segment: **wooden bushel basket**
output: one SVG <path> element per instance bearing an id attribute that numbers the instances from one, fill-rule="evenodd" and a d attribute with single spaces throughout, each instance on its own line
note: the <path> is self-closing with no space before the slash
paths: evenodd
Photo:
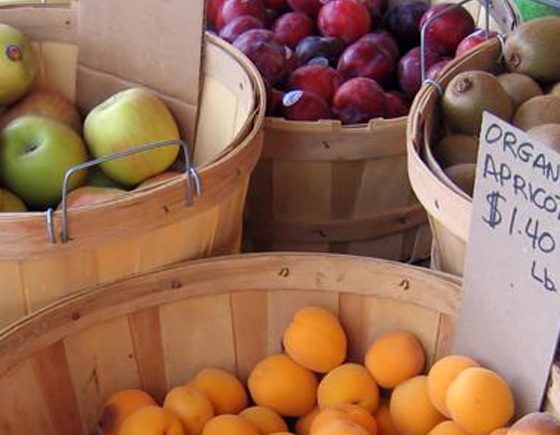
<path id="1" fill-rule="evenodd" d="M 144 272 L 179 261 L 239 252 L 241 241 L 242 218 L 249 178 L 261 152 L 264 109 L 264 86 L 255 68 L 243 55 L 218 39 L 202 33 L 202 26 L 199 37 L 204 46 L 200 93 L 190 107 L 164 89 L 153 89 L 168 105 L 174 114 L 186 140 L 195 146 L 193 158 L 202 192 L 189 207 L 186 200 L 195 180 L 185 175 L 168 182 L 133 191 L 114 201 L 67 210 L 69 239 L 65 244 L 61 238 L 61 211 L 54 212 L 50 242 L 48 235 L 47 215 L 43 213 L 0 214 L 0 325 L 4 325 L 57 299 L 77 290 Z M 105 27 L 91 29 L 92 8 L 97 12 L 109 7 L 133 7 L 137 12 L 143 5 L 139 3 L 82 0 L 69 6 L 32 7 L 0 6 L 0 21 L 14 25 L 32 38 L 40 56 L 41 65 L 39 83 L 72 98 L 84 113 L 118 90 L 136 84 L 91 67 L 100 51 L 110 48 L 126 51 L 126 47 L 95 46 Z M 198 7 L 202 17 L 202 4 L 192 1 L 193 15 Z M 120 30 L 126 25 L 107 27 Z M 172 76 L 166 83 L 173 87 Z M 173 72 L 166 59 L 162 61 Z M 157 61 L 149 66 L 159 68 Z M 158 21 L 151 15 L 151 24 Z"/>
<path id="2" fill-rule="evenodd" d="M 138 387 L 144 388 L 160 401 L 169 388 L 184 383 L 201 368 L 211 366 L 224 368 L 237 374 L 244 381 L 258 360 L 281 349 L 282 333 L 296 310 L 310 304 L 329 308 L 339 315 L 349 338 L 349 360 L 362 361 L 368 346 L 379 335 L 392 329 L 403 328 L 417 334 L 428 356 L 428 364 L 447 353 L 454 330 L 454 321 L 459 299 L 459 282 L 452 277 L 425 269 L 374 259 L 328 255 L 280 254 L 252 255 L 198 261 L 176 266 L 68 297 L 4 330 L 0 335 L 0 425 L 3 435 L 28 434 L 57 435 L 93 434 L 101 406 L 110 394 L 120 389 Z"/>
<path id="3" fill-rule="evenodd" d="M 470 224 L 472 199 L 435 171 L 428 163 L 426 148 L 432 144 L 432 139 L 437 132 L 438 115 L 437 109 L 440 98 L 438 90 L 429 84 L 423 86 L 416 98 L 411 109 L 407 128 L 408 156 L 408 167 L 411 184 L 418 198 L 427 211 L 433 234 L 433 247 L 432 266 L 436 269 L 457 275 L 462 275 Z M 451 62 L 442 73 L 438 81 L 445 87 L 459 72 L 471 70 L 495 71 L 498 66 L 501 53 L 500 41 L 492 40 L 481 45 L 468 54 Z"/>
<path id="4" fill-rule="evenodd" d="M 339 121 L 295 122 L 279 118 L 267 118 L 265 122 L 265 138 L 263 154 L 252 177 L 248 200 L 248 213 L 245 227 L 250 248 L 256 250 L 285 250 L 331 252 L 361 255 L 411 262 L 427 258 L 430 254 L 431 236 L 425 212 L 415 196 L 407 176 L 406 121 L 404 117 L 390 120 L 379 119 L 371 120 L 367 125 L 343 126 Z M 492 1 L 491 28 L 510 28 L 517 18 L 517 12 L 509 2 Z M 465 5 L 480 26 L 485 26 L 486 14 L 481 2 L 472 2 Z"/>

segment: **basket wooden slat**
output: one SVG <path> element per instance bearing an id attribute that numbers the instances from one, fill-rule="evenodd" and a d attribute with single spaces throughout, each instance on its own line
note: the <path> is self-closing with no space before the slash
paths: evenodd
<path id="1" fill-rule="evenodd" d="M 160 399 L 170 387 L 185 382 L 202 367 L 213 366 L 230 370 L 244 379 L 258 360 L 271 353 L 280 351 L 282 333 L 296 310 L 310 304 L 328 307 L 338 314 L 349 336 L 351 360 L 362 360 L 368 345 L 379 335 L 393 328 L 405 328 L 418 334 L 430 361 L 448 351 L 458 302 L 459 284 L 454 278 L 431 271 L 374 259 L 326 255 L 298 254 L 273 254 L 269 255 L 251 255 L 193 262 L 123 281 L 68 297 L 4 330 L 0 335 L 0 422 L 5 434 L 40 433 L 47 435 L 88 434 L 93 430 L 102 404 L 109 394 L 121 388 L 142 387 Z"/>

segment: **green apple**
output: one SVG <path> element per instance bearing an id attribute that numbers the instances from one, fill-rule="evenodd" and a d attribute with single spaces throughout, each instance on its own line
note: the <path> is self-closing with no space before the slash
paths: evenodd
<path id="1" fill-rule="evenodd" d="M 97 158 L 142 145 L 163 141 L 180 139 L 180 135 L 176 122 L 164 103 L 156 96 L 148 90 L 141 88 L 133 88 L 117 93 L 91 111 L 86 118 L 84 124 L 84 136 L 91 153 Z M 176 160 L 179 150 L 179 146 L 169 146 L 143 152 L 124 158 L 101 164 L 102 170 L 113 179 L 122 184 L 132 186 L 164 171 Z"/>
<path id="2" fill-rule="evenodd" d="M 23 201 L 11 192 L 4 189 L 0 189 L 0 212 L 23 212 L 28 211 Z"/>
<path id="3" fill-rule="evenodd" d="M 22 98 L 32 85 L 36 75 L 38 63 L 35 52 L 29 40 L 23 33 L 11 26 L 0 23 L 0 105 L 8 105 L 13 103 Z"/>
<path id="4" fill-rule="evenodd" d="M 107 175 L 97 166 L 96 166 L 89 169 L 87 178 L 85 184 L 88 186 L 97 187 L 112 188 L 116 188 L 120 189 L 123 187 Z"/>
<path id="5" fill-rule="evenodd" d="M 61 199 L 64 176 L 68 169 L 87 160 L 87 153 L 85 145 L 79 135 L 71 128 L 59 122 L 47 118 L 32 116 L 25 116 L 12 121 L 0 134 L 0 169 L 3 181 L 8 188 L 24 200 L 28 206 L 34 209 L 44 209 L 50 206 L 56 206 Z M 83 184 L 87 175 L 86 171 L 81 171 L 70 178 L 69 191 Z"/>
<path id="6" fill-rule="evenodd" d="M 127 193 L 125 190 L 113 188 L 90 186 L 82 186 L 72 191 L 67 198 L 67 208 L 74 208 L 97 204 L 109 201 L 117 197 Z M 60 203 L 58 208 L 62 207 Z"/>

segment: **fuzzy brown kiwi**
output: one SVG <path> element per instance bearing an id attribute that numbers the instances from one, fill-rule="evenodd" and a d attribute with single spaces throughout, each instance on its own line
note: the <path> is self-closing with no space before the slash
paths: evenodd
<path id="1" fill-rule="evenodd" d="M 551 124 L 560 123 L 560 97 L 553 95 L 544 95 L 531 98 L 520 106 L 515 113 L 513 119 L 513 124 L 519 128 L 526 131 L 534 127 L 544 124 Z"/>
<path id="2" fill-rule="evenodd" d="M 506 121 L 510 121 L 514 110 L 512 100 L 494 75 L 484 71 L 467 71 L 457 75 L 451 80 L 444 93 L 442 100 L 442 108 L 446 121 L 454 132 L 477 136 L 480 130 L 483 112 L 488 111 Z"/>
<path id="3" fill-rule="evenodd" d="M 560 80 L 560 17 L 547 17 L 526 22 L 522 24 L 507 37 L 504 50 L 504 57 L 507 69 L 511 72 L 527 74 L 537 81 L 545 83 L 553 83 Z"/>
<path id="4" fill-rule="evenodd" d="M 533 97 L 544 94 L 537 82 L 527 75 L 516 73 L 504 73 L 496 77 L 504 89 L 508 94 L 512 100 L 515 109 L 523 103 Z"/>
<path id="5" fill-rule="evenodd" d="M 471 197 L 473 196 L 476 172 L 476 164 L 468 163 L 463 163 L 446 168 L 444 171 L 453 183 L 466 194 Z"/>
<path id="6" fill-rule="evenodd" d="M 446 135 L 435 147 L 433 151 L 435 156 L 443 169 L 457 164 L 466 163 L 476 163 L 478 151 L 478 140 L 473 136 L 457 134 Z"/>
<path id="7" fill-rule="evenodd" d="M 560 153 L 560 124 L 545 124 L 534 127 L 527 131 L 527 135 L 533 140 L 556 151 L 556 152 Z"/>

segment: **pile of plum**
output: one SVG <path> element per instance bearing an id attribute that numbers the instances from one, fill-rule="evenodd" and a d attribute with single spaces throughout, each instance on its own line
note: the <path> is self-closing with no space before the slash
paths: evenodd
<path id="1" fill-rule="evenodd" d="M 343 124 L 362 124 L 374 118 L 393 118 L 407 115 L 410 104 L 421 84 L 420 59 L 420 28 L 429 19 L 451 4 L 443 3 L 430 7 L 424 1 L 403 1 L 388 11 L 387 0 L 207 0 L 207 22 L 209 27 L 248 56 L 260 71 L 267 87 L 267 116 L 284 116 L 288 120 L 315 121 L 321 119 L 340 119 Z M 457 7 L 432 20 L 427 28 L 425 62 L 429 78 L 433 78 L 454 56 L 461 54 L 487 39 L 486 30 L 475 29 L 473 17 L 463 7 Z"/>

